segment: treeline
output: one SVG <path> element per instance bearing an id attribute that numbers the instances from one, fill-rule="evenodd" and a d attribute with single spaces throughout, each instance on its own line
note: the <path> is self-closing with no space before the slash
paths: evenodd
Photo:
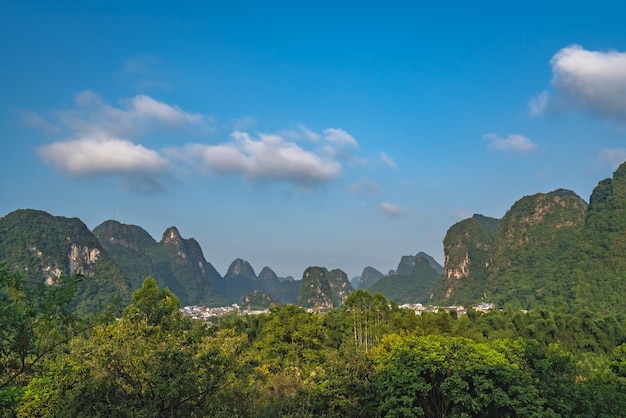
<path id="1" fill-rule="evenodd" d="M 79 278 L 61 278 L 56 286 L 27 287 L 17 274 L 0 267 L 0 410 L 3 417 L 324 417 L 435 417 L 458 416 L 493 417 L 619 417 L 626 408 L 626 333 L 620 319 L 584 311 L 574 315 L 544 310 L 525 313 L 508 309 L 486 313 L 471 311 L 458 318 L 454 312 L 426 313 L 420 316 L 389 302 L 381 295 L 358 291 L 349 296 L 344 307 L 320 316 L 292 305 L 273 308 L 268 315 L 248 316 L 233 315 L 220 318 L 210 328 L 181 316 L 177 297 L 167 289 L 159 289 L 154 280 L 148 277 L 120 316 L 75 317 L 70 309 Z"/>

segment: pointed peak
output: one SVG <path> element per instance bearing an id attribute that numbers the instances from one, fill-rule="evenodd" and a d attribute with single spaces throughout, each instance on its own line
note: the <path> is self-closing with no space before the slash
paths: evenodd
<path id="1" fill-rule="evenodd" d="M 170 243 L 174 243 L 182 241 L 182 237 L 181 237 L 180 233 L 176 227 L 172 226 L 172 227 L 167 228 L 165 232 L 163 233 L 162 242 L 166 244 Z"/>
<path id="2" fill-rule="evenodd" d="M 255 281 L 257 277 L 251 265 L 246 261 L 240 258 L 237 258 L 231 263 L 225 276 L 226 279 L 230 279 L 237 276 L 243 276 L 251 279 Z"/>

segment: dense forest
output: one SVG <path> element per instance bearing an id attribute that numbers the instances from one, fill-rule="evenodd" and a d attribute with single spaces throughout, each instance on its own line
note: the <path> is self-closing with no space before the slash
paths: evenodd
<path id="1" fill-rule="evenodd" d="M 309 266 L 300 281 L 279 277 L 267 266 L 257 275 L 247 261 L 236 258 L 223 278 L 204 257 L 196 240 L 182 238 L 175 227 L 168 228 L 159 243 L 139 227 L 108 220 L 91 232 L 78 218 L 60 218 L 35 210 L 17 210 L 0 219 L 0 417 L 571 417 L 622 417 L 626 408 L 626 276 L 626 167 L 624 163 L 610 179 L 600 181 L 587 203 L 568 189 L 522 197 L 501 219 L 475 215 L 452 226 L 444 239 L 445 267 L 424 253 L 402 257 L 397 270 L 385 275 L 370 267 L 365 268 L 356 291 L 343 271 Z M 242 311 L 200 321 L 183 316 L 180 304 L 223 304 L 235 302 L 251 308 L 273 306 L 264 313 L 249 316 Z M 492 311 L 436 309 L 418 314 L 397 304 L 423 302 L 470 306 L 481 301 L 495 303 Z"/>
<path id="2" fill-rule="evenodd" d="M 359 290 L 348 296 L 343 307 L 321 315 L 290 304 L 273 308 L 269 313 L 255 316 L 234 314 L 214 319 L 211 326 L 181 316 L 179 299 L 168 289 L 161 289 L 153 278 L 147 278 L 120 314 L 108 310 L 96 316 L 77 315 L 71 307 L 82 277 L 61 276 L 53 285 L 30 285 L 20 273 L 3 266 L 0 272 L 0 410 L 3 417 L 300 417 L 305 416 L 370 417 L 506 417 L 619 417 L 626 408 L 626 331 L 620 318 L 584 311 L 573 314 L 544 309 L 524 312 L 510 308 L 485 313 L 469 310 L 465 316 L 443 311 L 418 315 L 389 301 L 382 295 Z"/>

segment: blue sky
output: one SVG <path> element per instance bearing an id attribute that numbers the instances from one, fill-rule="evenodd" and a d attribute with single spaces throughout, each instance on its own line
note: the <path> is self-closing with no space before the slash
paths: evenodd
<path id="1" fill-rule="evenodd" d="M 442 241 L 449 226 L 475 213 L 500 218 L 521 196 L 563 188 L 571 189 L 587 200 L 597 182 L 609 176 L 626 157 L 626 5 L 621 2 L 497 2 L 493 1 L 409 2 L 182 2 L 132 2 L 38 1 L 4 2 L 0 16 L 0 171 L 0 216 L 22 207 L 40 209 L 55 215 L 81 218 L 91 229 L 109 218 L 142 226 L 158 241 L 167 227 L 176 225 L 184 238 L 197 238 L 207 259 L 223 274 L 234 258 L 245 258 L 258 271 L 269 265 L 278 275 L 299 277 L 310 264 L 343 269 L 351 278 L 370 265 L 384 272 L 396 267 L 401 256 L 425 251 L 443 263 Z"/>

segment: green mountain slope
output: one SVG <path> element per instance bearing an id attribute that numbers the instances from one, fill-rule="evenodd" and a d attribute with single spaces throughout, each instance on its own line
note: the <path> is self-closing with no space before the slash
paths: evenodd
<path id="1" fill-rule="evenodd" d="M 182 305 L 196 305 L 219 306 L 227 304 L 226 300 L 216 292 L 215 285 L 222 278 L 212 265 L 207 262 L 197 241 L 193 239 L 183 239 L 175 227 L 168 228 L 164 233 L 161 241 L 157 242 L 144 230 L 140 226 L 122 224 L 116 221 L 106 221 L 93 230 L 102 245 L 111 255 L 127 277 L 133 289 L 139 289 L 145 277 L 152 276 L 160 287 L 167 287 L 179 298 Z"/>
<path id="2" fill-rule="evenodd" d="M 79 284 L 76 308 L 83 312 L 100 312 L 116 298 L 123 306 L 130 301 L 130 287 L 123 273 L 101 245 L 95 235 L 77 218 L 69 218 L 54 216 L 39 210 L 22 209 L 10 213 L 0 219 L 0 261 L 5 262 L 11 268 L 25 273 L 28 283 L 36 285 L 46 282 L 52 285 L 59 274 L 71 275 L 78 273 L 84 274 L 84 278 Z"/>

